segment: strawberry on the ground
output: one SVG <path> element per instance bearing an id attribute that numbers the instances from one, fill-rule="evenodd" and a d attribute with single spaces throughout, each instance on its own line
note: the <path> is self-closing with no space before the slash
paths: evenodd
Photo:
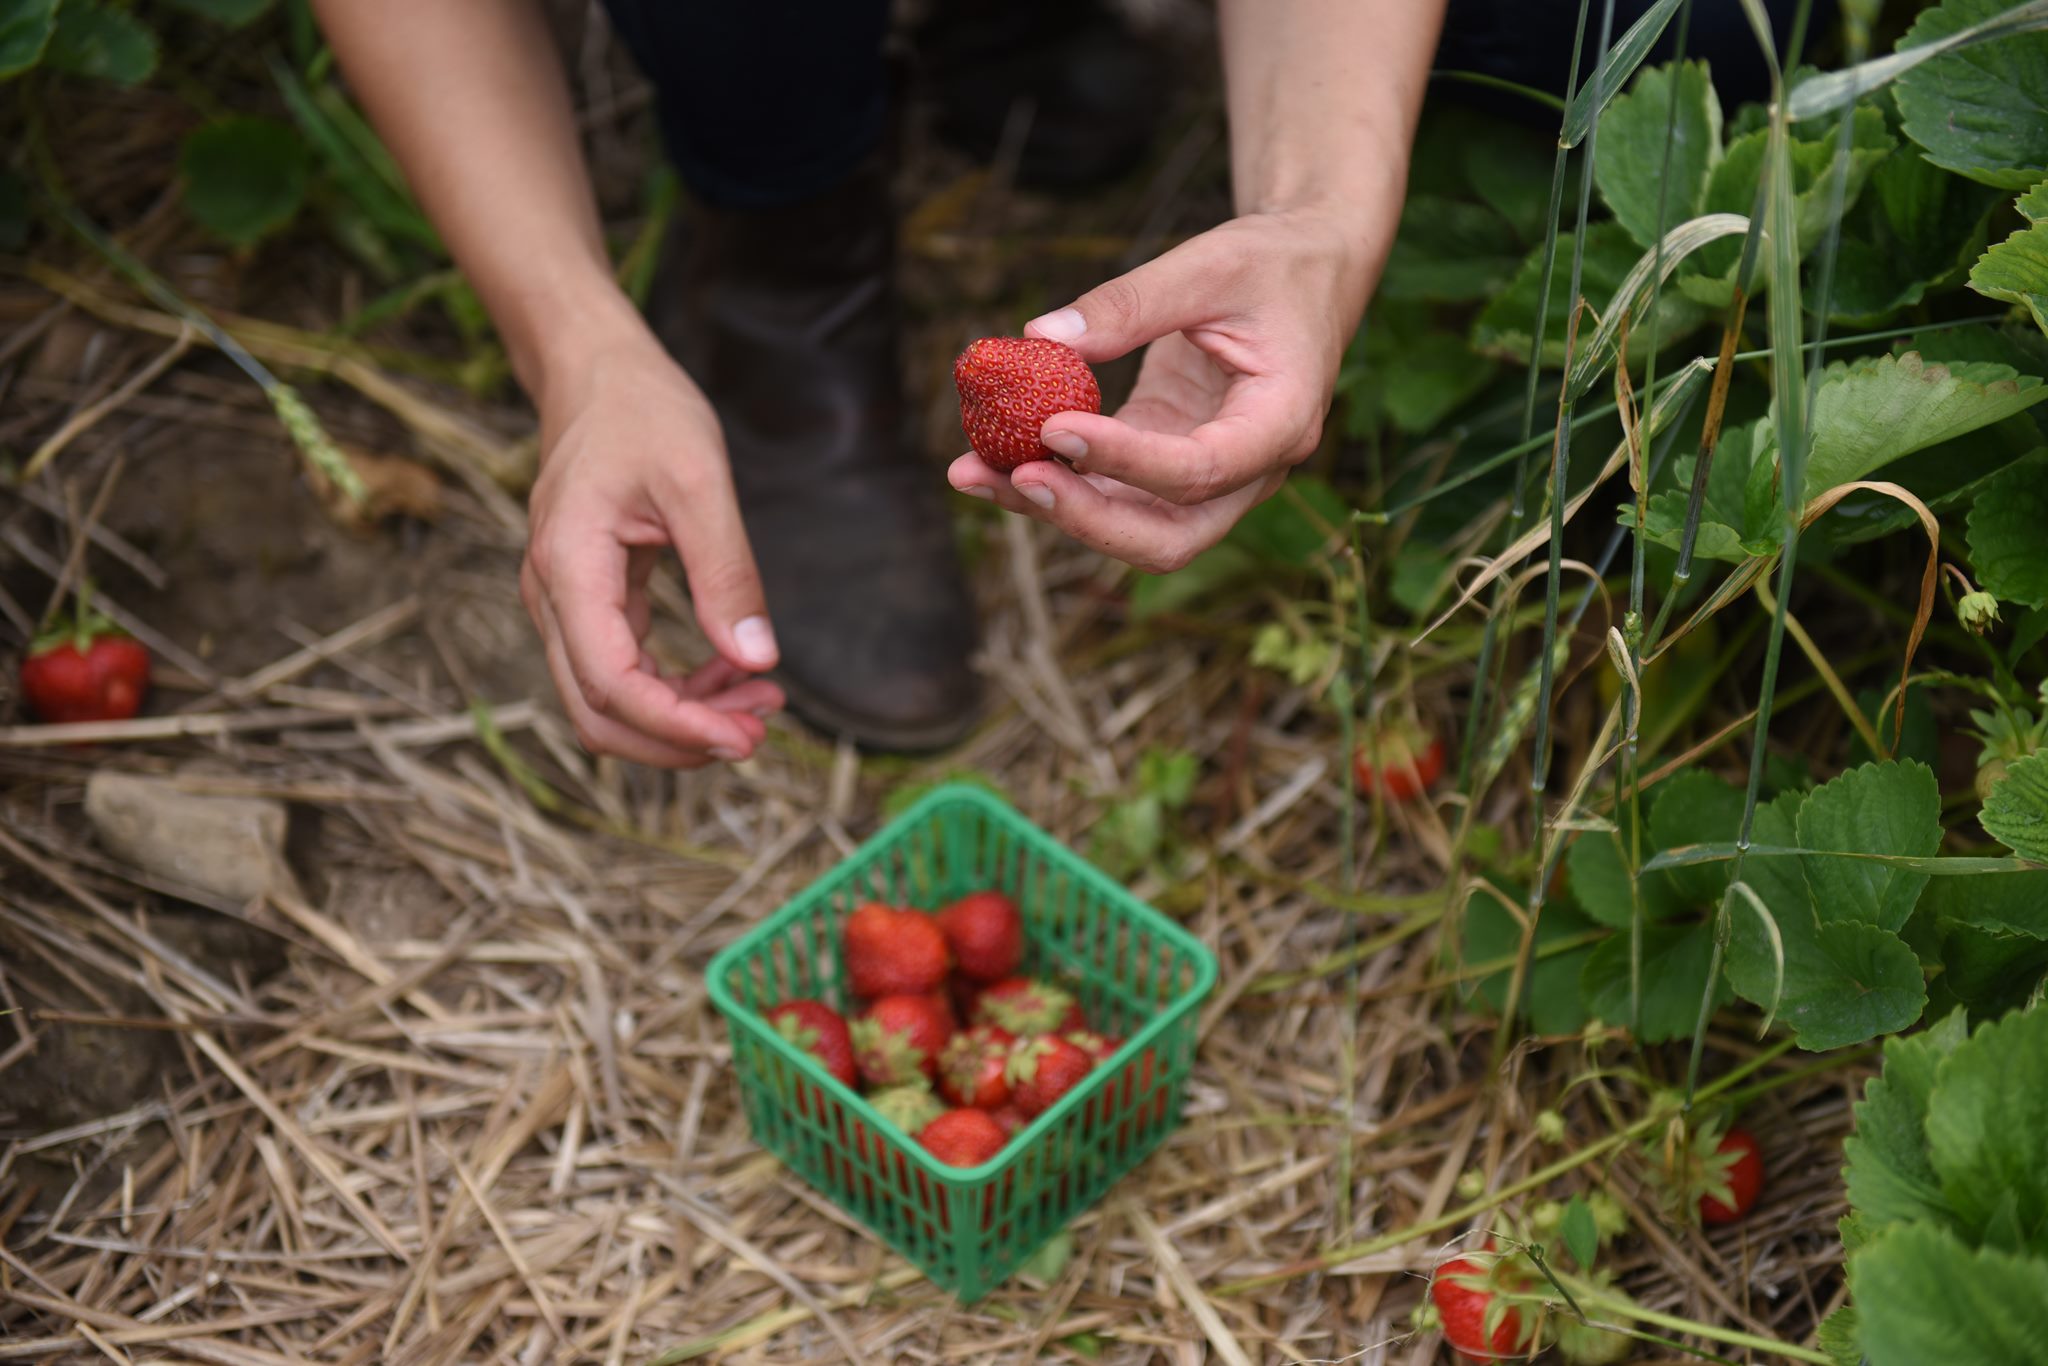
<path id="1" fill-rule="evenodd" d="M 994 1110 L 1008 1103 L 1011 1091 L 1005 1075 L 1008 1057 L 1015 1040 L 1013 1034 L 997 1025 L 976 1025 L 952 1035 L 939 1059 L 938 1084 L 941 1095 L 956 1106 Z"/>
<path id="2" fill-rule="evenodd" d="M 151 664 L 149 652 L 141 643 L 117 630 L 103 615 L 82 606 L 75 622 L 36 639 L 20 668 L 20 692 L 34 714 L 46 724 L 123 720 L 136 716 L 148 689 Z"/>
<path id="3" fill-rule="evenodd" d="M 852 992 L 863 998 L 923 994 L 940 990 L 951 963 L 945 937 L 932 917 L 920 911 L 894 908 L 872 902 L 860 906 L 849 916 L 841 932 L 841 956 Z"/>
<path id="4" fill-rule="evenodd" d="M 1006 1072 L 1014 1102 L 1025 1115 L 1035 1117 L 1050 1108 L 1094 1070 L 1097 1061 L 1075 1043 L 1057 1035 L 1021 1039 L 1012 1049 Z"/>
<path id="5" fill-rule="evenodd" d="M 872 1086 L 888 1086 L 935 1077 L 938 1059 L 953 1031 L 952 1011 L 941 995 L 929 993 L 914 995 L 891 995 L 875 1000 L 849 1027 L 860 1076 Z"/>
<path id="6" fill-rule="evenodd" d="M 988 1112 L 978 1108 L 964 1107 L 946 1111 L 930 1121 L 917 1134 L 918 1141 L 940 1161 L 955 1167 L 975 1167 L 995 1157 L 1007 1143 L 1008 1137 L 999 1122 Z"/>
<path id="7" fill-rule="evenodd" d="M 764 1013 L 780 1036 L 816 1057 L 831 1075 L 850 1087 L 859 1084 L 854 1049 L 845 1019 L 829 1006 L 817 1000 L 801 999 L 782 1003 Z"/>
<path id="8" fill-rule="evenodd" d="M 1720 1139 L 1714 1154 L 1703 1162 L 1704 1174 L 1698 1208 L 1700 1217 L 1707 1224 L 1726 1224 L 1739 1219 L 1753 1207 L 1763 1187 L 1765 1174 L 1759 1144 L 1752 1134 L 1739 1127 L 1730 1129 Z"/>
<path id="9" fill-rule="evenodd" d="M 1525 1355 L 1521 1317 L 1518 1309 L 1496 1296 L 1500 1290 L 1520 1290 L 1526 1283 L 1506 1259 L 1465 1257 L 1450 1260 L 1437 1268 L 1430 1286 L 1430 1295 L 1441 1319 L 1442 1330 L 1447 1343 L 1468 1361 L 1493 1362 Z"/>
<path id="10" fill-rule="evenodd" d="M 1064 412 L 1100 413 L 1101 390 L 1090 368 L 1070 346 L 1050 339 L 995 337 L 975 341 L 955 360 L 954 377 L 960 398 L 962 426 L 972 448 L 993 470 L 1008 471 L 1032 461 L 1055 457 L 1040 441 L 1040 430 L 1047 419 Z"/>
<path id="11" fill-rule="evenodd" d="M 1387 801 L 1410 801 L 1426 793 L 1442 774 L 1446 754 L 1441 740 L 1406 722 L 1389 721 L 1372 728 L 1354 753 L 1354 773 L 1360 793 L 1368 796 L 1377 790 Z"/>
<path id="12" fill-rule="evenodd" d="M 1014 974 L 1022 959 L 1023 939 L 1021 916 L 1014 900 L 1000 891 L 982 891 L 969 894 L 941 910 L 936 917 L 960 974 L 979 982 L 996 982 Z"/>
<path id="13" fill-rule="evenodd" d="M 1062 988 L 1035 979 L 1009 978 L 988 987 L 976 997 L 971 1023 L 995 1023 L 1021 1038 L 1085 1027 L 1085 1021 L 1074 997 Z"/>

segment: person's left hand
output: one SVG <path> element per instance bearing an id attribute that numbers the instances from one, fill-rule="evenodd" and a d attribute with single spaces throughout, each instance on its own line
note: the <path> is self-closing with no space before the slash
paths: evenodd
<path id="1" fill-rule="evenodd" d="M 1199 236 L 1027 326 L 1026 333 L 1069 343 L 1089 362 L 1108 361 L 1150 342 L 1130 398 L 1114 416 L 1071 412 L 1049 418 L 1040 430 L 1043 443 L 1072 462 L 1039 460 L 1001 474 L 971 452 L 954 461 L 947 475 L 954 488 L 1057 526 L 1097 550 L 1149 572 L 1169 573 L 1218 541 L 1246 511 L 1279 489 L 1289 469 L 1317 449 L 1341 360 L 1387 248 L 1358 226 L 1368 218 L 1305 212 L 1243 215 Z"/>

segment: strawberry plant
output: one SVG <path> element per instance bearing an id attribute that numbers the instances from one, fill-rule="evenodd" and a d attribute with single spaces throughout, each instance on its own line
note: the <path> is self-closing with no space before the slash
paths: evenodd
<path id="1" fill-rule="evenodd" d="M 2048 1336 L 2048 1110 L 2040 1087 L 2015 1081 L 2048 1075 L 2048 1010 L 2032 1008 L 1971 1029 L 1957 1012 L 1924 1032 L 1886 1042 L 1883 1073 L 1868 1084 L 1857 1108 L 1857 1133 L 1845 1144 L 1850 1212 L 1841 1224 L 1852 1301 L 1824 1326 L 1822 1340 L 1838 1361 L 1894 1366 L 1931 1361 L 2036 1361 Z"/>

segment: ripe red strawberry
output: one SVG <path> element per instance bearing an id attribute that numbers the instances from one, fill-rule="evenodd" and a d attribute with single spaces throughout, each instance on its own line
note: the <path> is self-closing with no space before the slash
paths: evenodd
<path id="1" fill-rule="evenodd" d="M 901 1140 L 870 1129 L 859 1119 L 852 1122 L 851 1145 L 855 1169 L 861 1170 L 860 1185 L 863 1199 L 874 1198 L 874 1180 L 864 1168 L 870 1168 L 881 1178 L 885 1191 L 907 1194 L 912 1186 L 910 1166 L 899 1150 Z M 916 1081 L 873 1092 L 867 1099 L 883 1118 L 904 1136 L 913 1136 L 946 1108 L 922 1078 Z"/>
<path id="2" fill-rule="evenodd" d="M 1077 1045 L 1056 1034 L 1022 1039 L 1013 1047 L 1006 1072 L 1015 1104 L 1027 1116 L 1035 1117 L 1048 1109 L 1083 1080 L 1095 1068 L 1095 1059 Z"/>
<path id="3" fill-rule="evenodd" d="M 940 1093 L 953 1105 L 993 1110 L 1007 1104 L 1011 1092 L 1005 1075 L 1008 1057 L 1015 1040 L 1013 1035 L 999 1026 L 983 1024 L 955 1033 L 942 1051 L 939 1062 L 938 1085 Z"/>
<path id="4" fill-rule="evenodd" d="M 1705 1188 L 1699 1198 L 1699 1215 L 1707 1224 L 1726 1224 L 1739 1219 L 1753 1207 L 1763 1187 L 1765 1172 L 1758 1142 L 1752 1134 L 1742 1128 L 1730 1128 L 1720 1140 L 1714 1156 L 1705 1161 Z"/>
<path id="5" fill-rule="evenodd" d="M 920 1079 L 929 1080 L 935 1076 L 939 1057 L 954 1029 L 950 1008 L 940 995 L 888 995 L 872 1003 L 849 1027 L 859 1073 L 868 1084 L 879 1087 L 897 1085 Z"/>
<path id="6" fill-rule="evenodd" d="M 990 1111 L 991 1116 L 1002 1128 L 1006 1136 L 1013 1136 L 1029 1124 L 1030 1120 L 1012 1101 Z"/>
<path id="7" fill-rule="evenodd" d="M 829 1073 L 850 1087 L 857 1086 L 858 1080 L 854 1049 L 846 1022 L 831 1006 L 815 1000 L 793 1000 L 771 1008 L 764 1014 L 783 1038 L 817 1057 Z"/>
<path id="8" fill-rule="evenodd" d="M 1008 1142 L 1008 1136 L 997 1120 L 984 1110 L 973 1108 L 957 1108 L 946 1111 L 930 1121 L 917 1134 L 918 1141 L 943 1163 L 958 1167 L 978 1166 L 996 1156 Z"/>
<path id="9" fill-rule="evenodd" d="M 1354 773 L 1360 794 L 1368 796 L 1376 790 L 1388 801 L 1410 801 L 1428 792 L 1442 774 L 1446 754 L 1441 740 L 1406 724 L 1386 724 L 1360 744 L 1354 755 Z"/>
<path id="10" fill-rule="evenodd" d="M 981 891 L 962 898 L 938 913 L 937 919 L 961 975 L 980 982 L 997 982 L 1013 974 L 1022 960 L 1023 934 L 1018 906 L 1009 896 L 997 891 Z"/>
<path id="11" fill-rule="evenodd" d="M 860 906 L 848 917 L 841 935 L 841 955 L 853 994 L 866 998 L 931 993 L 942 987 L 951 961 L 944 936 L 933 918 L 919 911 L 893 908 L 873 902 Z"/>
<path id="12" fill-rule="evenodd" d="M 151 664 L 149 652 L 141 643 L 119 632 L 99 614 L 85 609 L 75 624 L 36 639 L 20 669 L 21 695 L 38 718 L 49 724 L 130 719 L 138 713 L 149 685 Z"/>
<path id="13" fill-rule="evenodd" d="M 1061 1031 L 1063 1037 L 1083 1050 L 1098 1064 L 1106 1061 L 1121 1045 L 1121 1041 L 1088 1028 L 1072 1028 Z"/>
<path id="14" fill-rule="evenodd" d="M 1461 1257 L 1438 1266 L 1429 1291 L 1441 1319 L 1445 1341 L 1465 1359 L 1478 1362 L 1494 1362 L 1524 1355 L 1521 1317 L 1517 1307 L 1495 1303 L 1498 1289 L 1521 1289 L 1520 1280 L 1504 1261 Z"/>
<path id="15" fill-rule="evenodd" d="M 961 401 L 961 423 L 971 446 L 993 470 L 1008 471 L 1030 462 L 1055 457 L 1039 440 L 1044 421 L 1064 411 L 1101 412 L 1101 394 L 1096 378 L 1077 352 L 1063 343 L 1047 339 L 995 337 L 975 341 L 955 360 L 954 377 Z"/>
<path id="16" fill-rule="evenodd" d="M 995 1023 L 1021 1038 L 1085 1027 L 1085 1022 L 1078 1004 L 1070 993 L 1054 985 L 1026 978 L 1009 978 L 988 987 L 977 996 L 970 1019 L 972 1023 Z"/>

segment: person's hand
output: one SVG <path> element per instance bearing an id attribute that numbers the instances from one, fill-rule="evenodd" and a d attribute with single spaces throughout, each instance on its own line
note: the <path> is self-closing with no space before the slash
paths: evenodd
<path id="1" fill-rule="evenodd" d="M 591 750 L 670 769 L 747 757 L 766 735 L 763 718 L 784 704 L 778 687 L 752 675 L 775 665 L 777 652 L 752 554 L 739 514 L 719 426 L 708 401 L 649 335 L 590 353 L 540 394 L 543 463 L 530 500 L 530 537 L 521 575 L 521 596 L 544 641 L 549 668 L 580 742 Z M 652 624 L 646 586 L 662 550 L 673 545 L 681 555 L 700 627 L 720 657 L 688 676 L 665 676 L 642 644 Z"/>
<path id="2" fill-rule="evenodd" d="M 1043 443 L 1072 462 L 1035 461 L 1003 475 L 971 452 L 952 463 L 947 478 L 956 489 L 1057 526 L 1095 549 L 1152 573 L 1175 570 L 1220 539 L 1247 510 L 1277 490 L 1289 469 L 1316 449 L 1344 350 L 1356 326 L 1387 244 L 1366 240 L 1353 218 L 1305 212 L 1245 215 L 1198 236 L 1027 326 L 1025 333 L 1068 342 L 1090 363 L 1111 360 L 1150 342 L 1131 396 L 1114 416 L 1071 412 L 1048 419 L 1040 430 Z"/>

